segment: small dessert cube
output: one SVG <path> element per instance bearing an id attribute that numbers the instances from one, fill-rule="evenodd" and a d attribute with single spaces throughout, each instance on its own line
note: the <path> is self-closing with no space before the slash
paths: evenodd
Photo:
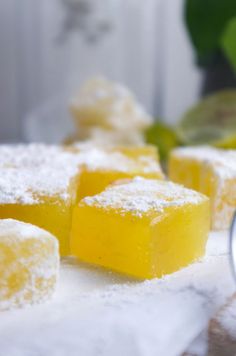
<path id="1" fill-rule="evenodd" d="M 69 238 L 71 226 L 71 222 L 72 210 L 75 204 L 78 186 L 78 159 L 77 155 L 65 151 L 62 147 L 33 144 L 29 145 L 4 145 L 0 146 L 0 219 L 12 218 L 27 222 L 45 229 L 57 237 L 60 243 L 60 253 L 66 256 L 69 252 Z"/>
<path id="2" fill-rule="evenodd" d="M 107 142 L 115 144 L 134 144 L 145 143 L 143 132 L 153 121 L 151 117 L 138 102 L 134 95 L 124 86 L 101 77 L 94 78 L 85 83 L 78 94 L 71 102 L 70 108 L 77 130 L 75 137 L 78 140 L 90 140 L 97 143 L 102 143 Z"/>
<path id="3" fill-rule="evenodd" d="M 4 219 L 0 221 L 0 310 L 10 309 L 16 307 L 22 307 L 26 305 L 40 302 L 49 298 L 54 291 L 58 277 L 59 265 L 59 260 L 58 243 L 57 239 L 47 232 L 35 226 L 11 219 Z"/>
<path id="4" fill-rule="evenodd" d="M 110 184 L 120 179 L 128 178 L 132 178 L 136 176 L 141 176 L 147 178 L 165 179 L 164 178 L 158 159 L 157 151 L 152 147 L 146 146 L 141 146 L 139 147 L 120 147 L 104 150 L 97 148 L 86 150 L 80 152 L 80 165 L 81 167 L 78 194 L 78 198 L 81 199 L 85 197 L 97 194 L 101 192 Z"/>
<path id="5" fill-rule="evenodd" d="M 71 111 L 75 120 L 75 122 L 79 129 L 88 129 L 92 127 L 98 127 L 110 130 L 122 131 L 126 129 L 144 129 L 152 123 L 152 119 L 145 111 L 137 101 L 133 94 L 125 87 L 115 82 L 109 81 L 102 77 L 98 77 L 90 80 L 86 83 L 77 96 L 72 100 L 71 107 Z"/>
<path id="6" fill-rule="evenodd" d="M 159 277 L 178 270 L 203 256 L 208 235 L 210 222 L 209 199 L 201 194 L 170 182 L 137 177 L 133 179 L 121 181 L 110 187 L 100 194 L 82 199 L 75 208 L 73 214 L 71 240 L 71 250 L 72 254 L 87 262 L 110 268 L 116 271 L 140 278 L 148 278 Z"/>
<path id="7" fill-rule="evenodd" d="M 175 149 L 171 154 L 169 165 L 169 178 L 173 181 L 185 185 L 186 187 L 194 189 L 210 197 L 212 216 L 212 228 L 217 230 L 229 228 L 232 217 L 236 207 L 236 150 L 225 150 L 206 147 L 187 147 Z"/>

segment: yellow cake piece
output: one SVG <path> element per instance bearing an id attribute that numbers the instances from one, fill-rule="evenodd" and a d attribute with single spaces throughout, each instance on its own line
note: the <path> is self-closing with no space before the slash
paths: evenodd
<path id="1" fill-rule="evenodd" d="M 70 108 L 77 130 L 76 136 L 78 140 L 90 139 L 94 142 L 99 143 L 106 142 L 120 144 L 135 144 L 144 143 L 143 130 L 149 126 L 153 121 L 150 115 L 148 115 L 132 93 L 127 88 L 120 84 L 101 77 L 90 79 L 86 82 L 79 92 L 73 99 L 71 103 Z"/>
<path id="2" fill-rule="evenodd" d="M 76 123 L 80 127 L 85 128 L 97 126 L 98 127 L 104 127 L 105 129 L 122 130 L 126 128 L 141 129 L 145 128 L 152 123 L 152 119 L 139 104 L 133 94 L 125 87 L 118 83 L 113 82 L 101 77 L 97 77 L 86 82 L 76 97 L 72 101 L 70 107 Z"/>
<path id="3" fill-rule="evenodd" d="M 72 254 L 87 262 L 110 268 L 116 271 L 140 278 L 147 278 L 160 277 L 166 274 L 176 271 L 203 256 L 207 239 L 210 224 L 209 199 L 201 194 L 170 182 L 153 180 L 137 177 L 132 180 L 118 182 L 101 193 L 92 197 L 86 197 L 75 207 L 73 215 L 71 239 L 71 248 Z"/>
<path id="4" fill-rule="evenodd" d="M 215 229 L 225 229 L 229 228 L 231 220 L 236 208 L 236 150 L 224 150 L 207 147 L 187 147 L 174 150 L 171 154 L 169 164 L 169 176 L 172 181 L 185 185 L 186 187 L 194 189 L 210 197 L 212 217 L 212 227 Z"/>
<path id="5" fill-rule="evenodd" d="M 54 291 L 58 277 L 59 263 L 59 256 L 57 239 L 47 232 L 33 225 L 10 219 L 0 220 L 0 310 L 10 309 L 16 307 L 22 307 L 26 305 L 40 302 L 49 298 Z"/>
<path id="6" fill-rule="evenodd" d="M 6 145 L 0 146 L 0 219 L 12 218 L 33 224 L 42 228 L 50 232 L 57 237 L 60 243 L 60 253 L 66 256 L 69 252 L 69 238 L 71 226 L 71 222 L 72 210 L 76 201 L 78 178 L 78 159 L 77 155 L 67 152 L 61 147 L 32 144 L 15 146 Z"/>
<path id="7" fill-rule="evenodd" d="M 131 178 L 138 176 L 149 178 L 163 179 L 164 177 L 158 159 L 157 151 L 151 146 L 141 146 L 139 147 L 121 147 L 111 148 L 106 150 L 97 148 L 88 149 L 80 152 L 80 176 L 78 194 L 79 200 L 87 196 L 94 195 L 101 192 L 110 184 L 120 179 Z"/>

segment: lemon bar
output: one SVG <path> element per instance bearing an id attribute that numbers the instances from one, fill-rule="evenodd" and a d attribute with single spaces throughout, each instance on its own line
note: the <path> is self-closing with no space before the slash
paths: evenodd
<path id="1" fill-rule="evenodd" d="M 90 140 L 97 143 L 102 143 L 106 142 L 120 144 L 134 144 L 145 143 L 143 132 L 153 121 L 151 117 L 140 104 L 132 93 L 124 86 L 101 77 L 97 77 L 90 80 L 84 84 L 79 93 L 75 96 L 71 102 L 70 108 L 77 130 L 75 137 L 79 140 Z"/>
<path id="2" fill-rule="evenodd" d="M 85 197 L 97 194 L 101 192 L 110 184 L 117 180 L 127 178 L 132 178 L 136 176 L 141 176 L 147 178 L 165 179 L 164 178 L 158 159 L 157 151 L 152 147 L 120 147 L 104 150 L 97 148 L 86 150 L 80 152 L 80 173 L 78 193 L 78 198 L 81 199 Z"/>
<path id="3" fill-rule="evenodd" d="M 11 219 L 4 219 L 0 221 L 0 310 L 4 310 L 35 303 L 48 299 L 52 294 L 55 288 L 57 280 L 59 267 L 59 260 L 58 243 L 57 239 L 47 232 L 35 226 Z"/>
<path id="4" fill-rule="evenodd" d="M 229 226 L 234 212 L 236 208 L 236 150 L 225 150 L 208 147 L 188 147 L 186 148 L 178 148 L 171 153 L 169 165 L 169 176 L 172 181 L 185 185 L 186 187 L 194 189 L 210 197 L 212 217 L 212 229 L 227 229 Z"/>
<path id="5" fill-rule="evenodd" d="M 187 189 L 171 182 L 137 177 L 133 179 L 121 181 L 110 187 L 100 194 L 82 199 L 74 209 L 72 225 L 71 242 L 71 252 L 81 260 L 102 266 L 136 277 L 149 279 L 171 273 L 187 265 L 203 256 L 207 239 L 210 224 L 209 199 L 200 193 Z"/>
<path id="6" fill-rule="evenodd" d="M 90 80 L 83 86 L 77 96 L 72 100 L 70 108 L 76 124 L 79 128 L 100 127 L 106 129 L 114 130 L 118 131 L 128 129 L 144 129 L 152 123 L 152 119 L 145 111 L 137 101 L 133 94 L 125 87 L 117 83 L 108 80 L 102 77 L 98 77 Z"/>
<path id="7" fill-rule="evenodd" d="M 14 146 L 6 145 L 0 146 L 0 219 L 12 218 L 33 224 L 47 230 L 57 237 L 60 243 L 60 251 L 63 256 L 69 254 L 69 239 L 71 223 L 72 210 L 76 201 L 78 178 L 78 159 L 77 155 L 67 152 L 62 147 L 32 144 L 30 145 L 18 145 Z"/>

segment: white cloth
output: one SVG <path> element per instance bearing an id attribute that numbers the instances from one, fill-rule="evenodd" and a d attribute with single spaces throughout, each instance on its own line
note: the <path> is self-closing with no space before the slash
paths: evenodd
<path id="1" fill-rule="evenodd" d="M 30 356 L 34 355 L 55 356 L 111 356 L 157 356 L 177 356 L 186 350 L 194 339 L 207 327 L 208 320 L 218 308 L 235 289 L 235 285 L 230 272 L 227 253 L 227 238 L 226 233 L 211 234 L 205 259 L 167 277 L 144 282 L 132 281 L 124 277 L 116 275 L 110 272 L 78 263 L 72 259 L 67 259 L 62 263 L 60 284 L 53 300 L 43 305 L 31 307 L 21 310 L 1 313 L 0 336 L 0 356 Z M 206 342 L 204 335 L 199 341 L 198 350 L 205 350 Z"/>

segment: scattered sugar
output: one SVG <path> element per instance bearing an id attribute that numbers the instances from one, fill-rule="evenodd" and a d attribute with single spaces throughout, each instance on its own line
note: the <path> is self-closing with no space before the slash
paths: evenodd
<path id="1" fill-rule="evenodd" d="M 221 325 L 223 330 L 229 334 L 233 339 L 236 339 L 236 296 L 234 295 L 233 299 L 232 299 L 227 303 L 225 307 L 223 307 L 217 315 L 216 319 L 220 325 Z"/>
<path id="2" fill-rule="evenodd" d="M 172 206 L 179 206 L 187 204 L 198 204 L 206 198 L 202 195 L 192 190 L 187 189 L 181 186 L 171 182 L 162 181 L 145 179 L 146 178 L 137 177 L 126 183 L 114 185 L 108 188 L 103 192 L 95 196 L 84 198 L 82 204 L 93 205 L 103 208 L 113 208 L 118 209 L 124 212 L 128 211 L 135 215 L 139 216 L 152 210 L 162 212 L 164 208 Z"/>

